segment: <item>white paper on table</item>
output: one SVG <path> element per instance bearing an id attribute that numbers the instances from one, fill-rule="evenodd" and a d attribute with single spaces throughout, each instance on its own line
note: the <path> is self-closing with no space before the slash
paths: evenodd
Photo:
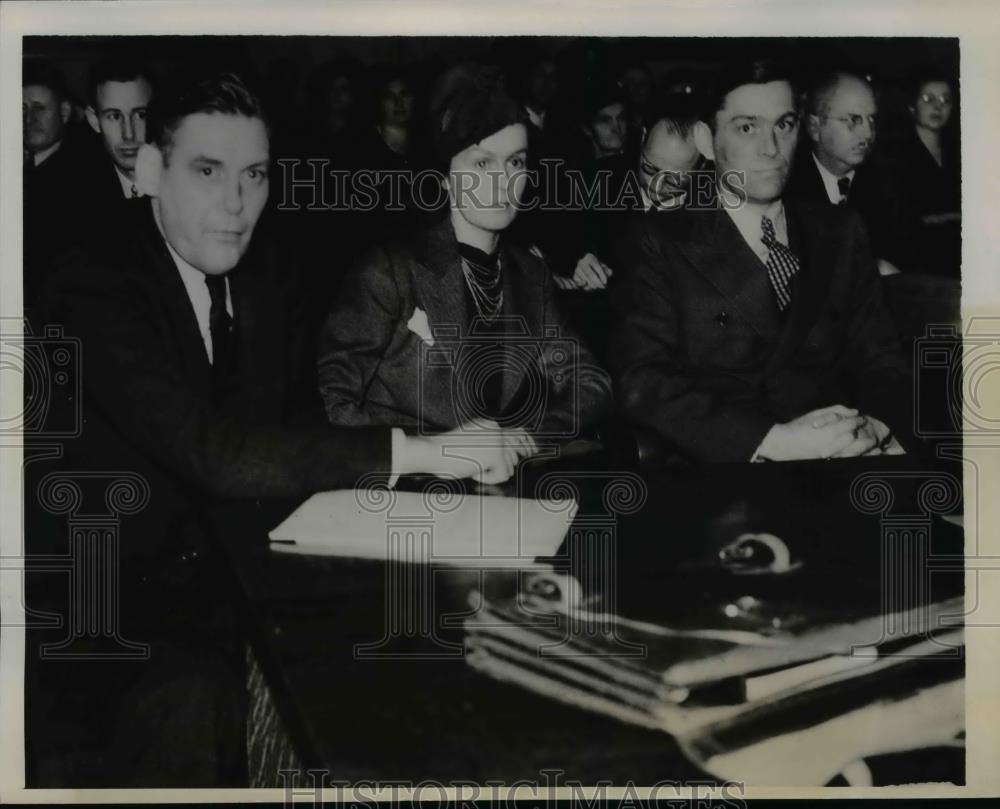
<path id="1" fill-rule="evenodd" d="M 436 491 L 423 493 L 381 490 L 340 490 L 314 494 L 269 534 L 272 550 L 280 552 L 372 559 L 469 565 L 479 568 L 530 565 L 536 557 L 554 555 L 565 537 L 579 505 L 573 500 L 541 500 Z"/>

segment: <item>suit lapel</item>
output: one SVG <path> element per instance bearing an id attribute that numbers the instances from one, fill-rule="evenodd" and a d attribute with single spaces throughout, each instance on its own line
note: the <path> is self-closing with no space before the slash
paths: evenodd
<path id="1" fill-rule="evenodd" d="M 416 254 L 418 267 L 414 280 L 420 302 L 427 316 L 432 335 L 439 333 L 445 336 L 458 337 L 464 335 L 469 321 L 463 278 L 457 244 L 450 222 L 447 218 L 426 232 L 418 245 Z"/>
<path id="2" fill-rule="evenodd" d="M 151 205 L 144 213 L 142 219 L 142 232 L 139 240 L 143 254 L 142 263 L 148 267 L 163 295 L 163 301 L 173 328 L 183 365 L 191 370 L 195 382 L 200 386 L 211 387 L 211 368 L 196 316 L 179 271 L 154 220 Z"/>
<path id="3" fill-rule="evenodd" d="M 777 336 L 779 327 L 766 268 L 744 239 L 727 213 L 718 208 L 713 211 L 700 211 L 689 214 L 696 217 L 692 231 L 692 239 L 678 245 L 694 268 L 710 281 L 736 311 L 763 337 L 771 339 Z"/>
<path id="4" fill-rule="evenodd" d="M 825 301 L 832 278 L 833 266 L 837 252 L 837 244 L 831 238 L 831 233 L 816 222 L 803 220 L 803 211 L 791 201 L 786 200 L 784 205 L 789 239 L 789 246 L 799 259 L 800 269 L 792 284 L 792 304 L 787 324 L 768 364 L 769 370 L 773 370 L 785 364 L 807 335 Z"/>
<path id="5" fill-rule="evenodd" d="M 785 190 L 785 200 L 791 197 L 806 199 L 830 204 L 829 196 L 813 155 L 811 142 L 805 141 L 799 144 L 791 176 Z"/>
<path id="6" fill-rule="evenodd" d="M 806 157 L 807 165 L 807 175 L 810 188 L 809 198 L 831 204 L 829 196 L 822 176 L 814 158 L 811 150 L 809 150 Z"/>

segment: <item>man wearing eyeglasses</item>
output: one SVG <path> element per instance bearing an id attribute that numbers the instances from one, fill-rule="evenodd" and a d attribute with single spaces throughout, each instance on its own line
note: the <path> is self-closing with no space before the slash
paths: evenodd
<path id="1" fill-rule="evenodd" d="M 626 255 L 635 248 L 636 229 L 643 219 L 658 211 L 671 213 L 690 204 L 695 171 L 703 161 L 694 142 L 693 129 L 697 119 L 697 111 L 690 99 L 672 99 L 653 114 L 643 129 L 638 157 L 632 156 L 620 182 L 614 183 L 609 206 L 601 210 L 587 210 L 580 219 L 582 234 L 573 276 L 552 276 L 560 289 L 576 291 L 567 298 L 565 304 L 578 331 L 598 358 L 606 361 L 608 335 L 610 331 L 609 303 L 606 289 L 615 272 L 627 262 Z"/>
<path id="2" fill-rule="evenodd" d="M 620 188 L 614 189 L 611 210 L 591 211 L 587 219 L 586 252 L 579 258 L 572 277 L 555 277 L 557 285 L 564 289 L 597 290 L 606 288 L 620 252 L 636 219 L 655 211 L 680 209 L 690 202 L 693 174 L 704 162 L 694 142 L 693 131 L 698 115 L 695 101 L 685 95 L 666 99 L 642 129 L 638 156 Z"/>
<path id="3" fill-rule="evenodd" d="M 859 213 L 868 231 L 881 276 L 897 274 L 911 264 L 907 246 L 910 242 L 900 224 L 908 220 L 902 209 L 902 202 L 873 155 L 878 129 L 878 105 L 874 90 L 866 78 L 850 72 L 837 70 L 824 74 L 808 93 L 804 129 L 808 140 L 802 144 L 786 192 L 787 196 L 826 201 L 832 204 L 851 207 Z"/>

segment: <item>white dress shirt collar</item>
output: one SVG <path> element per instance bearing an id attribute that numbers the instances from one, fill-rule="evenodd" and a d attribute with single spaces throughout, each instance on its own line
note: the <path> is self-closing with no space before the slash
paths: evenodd
<path id="1" fill-rule="evenodd" d="M 117 165 L 114 165 L 115 173 L 121 187 L 124 198 L 132 198 L 132 188 L 136 189 L 140 198 L 143 194 L 137 190 L 138 188 L 134 180 L 130 180 L 118 167 Z"/>
<path id="2" fill-rule="evenodd" d="M 193 309 L 204 344 L 209 362 L 213 363 L 213 357 L 210 322 L 211 297 L 206 282 L 206 274 L 193 267 L 178 254 L 165 238 L 164 240 L 183 282 Z M 226 306 L 228 314 L 233 317 L 233 311 L 229 279 L 226 277 Z"/>
<path id="3" fill-rule="evenodd" d="M 525 109 L 532 124 L 540 130 L 544 129 L 546 113 L 544 112 L 537 112 L 529 106 L 525 105 Z"/>
<path id="4" fill-rule="evenodd" d="M 743 238 L 762 262 L 766 263 L 769 251 L 762 241 L 762 218 L 766 216 L 773 222 L 777 241 L 788 246 L 787 221 L 782 200 L 778 198 L 763 211 L 756 207 L 740 206 L 735 208 L 723 207 L 726 212 L 735 224 Z"/>
<path id="5" fill-rule="evenodd" d="M 816 156 L 815 152 L 810 152 L 820 174 L 822 180 L 830 202 L 834 204 L 839 204 L 843 196 L 838 186 L 838 181 L 843 177 L 847 177 L 852 183 L 855 173 L 855 169 L 851 170 L 841 177 L 836 176 L 826 168 Z"/>
<path id="6" fill-rule="evenodd" d="M 57 151 L 58 151 L 64 141 L 60 140 L 46 149 L 39 152 L 34 153 L 32 157 L 34 166 L 37 167 L 40 165 Z"/>

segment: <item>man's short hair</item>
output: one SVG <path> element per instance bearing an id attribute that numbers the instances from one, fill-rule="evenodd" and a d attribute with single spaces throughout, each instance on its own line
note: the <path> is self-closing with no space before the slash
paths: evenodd
<path id="1" fill-rule="evenodd" d="M 701 99 L 689 94 L 672 93 L 663 97 L 643 122 L 647 135 L 658 124 L 662 123 L 668 132 L 686 138 L 690 133 L 699 119 L 702 105 Z"/>
<path id="2" fill-rule="evenodd" d="M 624 92 L 618 82 L 608 76 L 598 76 L 585 83 L 580 101 L 579 122 L 586 126 L 590 126 L 601 110 L 616 104 L 627 104 Z"/>
<path id="3" fill-rule="evenodd" d="M 40 86 L 48 88 L 56 98 L 57 102 L 69 101 L 69 93 L 64 75 L 59 69 L 47 61 L 33 59 L 24 61 L 22 72 L 22 87 L 35 86 Z"/>
<path id="4" fill-rule="evenodd" d="M 270 134 L 270 126 L 261 101 L 235 73 L 224 72 L 211 77 L 186 81 L 154 97 L 147 114 L 147 131 L 149 135 L 149 142 L 158 147 L 162 154 L 165 166 L 168 160 L 174 134 L 186 117 L 201 113 L 212 113 L 261 119 Z"/>
<path id="5" fill-rule="evenodd" d="M 155 81 L 152 73 L 147 66 L 137 61 L 121 57 L 104 60 L 94 65 L 89 74 L 88 91 L 88 101 L 95 110 L 97 109 L 97 91 L 100 86 L 109 82 L 128 82 L 144 80 L 149 84 L 151 88 L 155 88 Z"/>
<path id="6" fill-rule="evenodd" d="M 705 94 L 700 117 L 714 133 L 716 126 L 716 115 L 723 108 L 726 96 L 734 90 L 745 85 L 756 84 L 766 84 L 777 81 L 786 81 L 793 89 L 793 97 L 795 97 L 795 84 L 790 70 L 784 62 L 771 58 L 754 58 L 729 63 L 709 84 Z"/>
<path id="7" fill-rule="evenodd" d="M 871 83 L 865 75 L 856 69 L 843 67 L 839 67 L 822 72 L 810 85 L 807 91 L 805 99 L 806 112 L 815 115 L 823 115 L 829 106 L 830 100 L 843 79 L 854 79 L 871 87 Z"/>

